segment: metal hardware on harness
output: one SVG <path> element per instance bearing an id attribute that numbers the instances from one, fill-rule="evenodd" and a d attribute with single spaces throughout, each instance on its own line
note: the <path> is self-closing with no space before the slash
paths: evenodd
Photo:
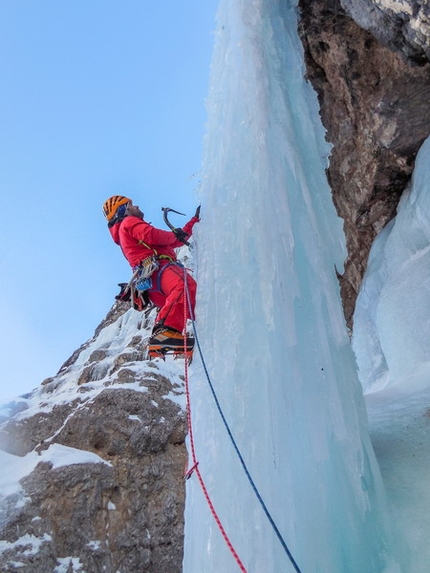
<path id="1" fill-rule="evenodd" d="M 134 282 L 136 289 L 141 291 L 148 290 L 152 287 L 152 282 L 151 277 L 155 270 L 159 269 L 159 265 L 155 256 L 151 256 L 146 258 L 142 261 L 137 269 L 137 275 Z"/>
<path id="2" fill-rule="evenodd" d="M 159 265 L 155 256 L 151 256 L 146 258 L 140 263 L 141 272 L 139 278 L 140 279 L 144 279 L 150 277 L 153 273 L 153 272 L 159 268 Z"/>

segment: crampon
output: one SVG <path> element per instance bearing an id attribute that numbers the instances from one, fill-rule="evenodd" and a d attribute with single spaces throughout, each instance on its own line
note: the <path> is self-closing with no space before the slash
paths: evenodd
<path id="1" fill-rule="evenodd" d="M 186 359 L 189 365 L 191 363 L 193 354 L 193 348 L 167 348 L 160 345 L 148 345 L 147 350 L 147 356 L 149 360 L 157 358 L 161 358 L 165 361 L 166 356 L 173 356 L 174 359 Z"/>

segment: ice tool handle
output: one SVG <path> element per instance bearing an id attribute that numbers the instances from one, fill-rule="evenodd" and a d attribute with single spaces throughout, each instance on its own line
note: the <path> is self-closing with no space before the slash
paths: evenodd
<path id="1" fill-rule="evenodd" d="M 185 216 L 184 214 L 177 211 L 173 209 L 169 208 L 162 207 L 163 215 L 164 220 L 168 227 L 176 234 L 175 231 L 177 231 L 177 228 L 172 225 L 168 219 L 168 213 L 171 212 L 181 215 Z M 179 240 L 186 245 L 189 246 L 189 242 L 187 241 L 183 238 L 178 237 Z"/>

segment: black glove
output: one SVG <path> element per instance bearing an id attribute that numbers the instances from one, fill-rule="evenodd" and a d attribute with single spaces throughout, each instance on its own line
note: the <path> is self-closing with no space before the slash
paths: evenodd
<path id="1" fill-rule="evenodd" d="M 196 210 L 194 217 L 197 218 L 200 222 L 200 213 L 201 205 L 199 205 Z"/>
<path id="2" fill-rule="evenodd" d="M 173 232 L 178 240 L 183 243 L 186 244 L 188 244 L 186 240 L 186 239 L 188 236 L 188 235 L 183 229 L 179 228 L 175 228 L 173 231 Z"/>
<path id="3" fill-rule="evenodd" d="M 121 301 L 127 302 L 130 301 L 131 297 L 131 289 L 129 288 L 127 283 L 119 283 L 118 285 L 120 288 L 120 293 L 114 297 L 116 300 Z"/>

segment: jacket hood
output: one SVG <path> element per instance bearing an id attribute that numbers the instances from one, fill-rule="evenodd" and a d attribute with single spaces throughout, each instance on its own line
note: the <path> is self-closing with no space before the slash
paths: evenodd
<path id="1" fill-rule="evenodd" d="M 119 232 L 122 221 L 117 223 L 111 227 L 109 227 L 109 231 L 115 243 L 119 245 L 120 244 L 119 237 Z"/>

